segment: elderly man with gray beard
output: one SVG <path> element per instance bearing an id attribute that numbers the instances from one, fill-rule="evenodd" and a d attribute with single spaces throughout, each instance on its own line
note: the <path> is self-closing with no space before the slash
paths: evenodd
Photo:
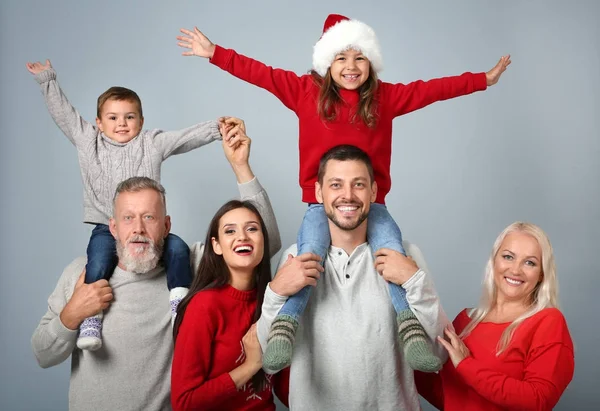
<path id="1" fill-rule="evenodd" d="M 109 282 L 101 280 L 91 284 L 84 284 L 85 257 L 78 258 L 65 269 L 48 301 L 48 310 L 41 320 L 32 338 L 33 350 L 40 366 L 44 368 L 58 364 L 72 356 L 69 396 L 69 410 L 170 410 L 170 377 L 173 348 L 173 343 L 167 282 L 164 267 L 159 263 L 163 254 L 163 243 L 171 227 L 170 217 L 166 214 L 165 189 L 158 183 L 146 177 L 133 177 L 121 183 L 117 188 L 113 204 L 113 215 L 109 226 L 117 245 L 118 264 Z M 224 150 L 237 178 L 241 199 L 253 201 L 260 211 L 273 242 L 270 250 L 276 252 L 281 244 L 277 225 L 267 194 L 253 174 L 248 164 L 250 142 L 243 127 L 230 139 L 224 138 Z M 80 322 L 105 309 L 103 328 L 104 345 L 97 351 L 82 351 L 75 346 Z M 192 257 L 195 262 L 203 247 L 198 243 L 192 247 Z"/>

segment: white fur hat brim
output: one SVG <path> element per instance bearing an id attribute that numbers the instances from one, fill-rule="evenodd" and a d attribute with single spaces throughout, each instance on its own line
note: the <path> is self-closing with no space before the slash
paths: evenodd
<path id="1" fill-rule="evenodd" d="M 377 73 L 383 70 L 383 61 L 380 46 L 377 38 L 373 29 L 364 23 L 356 20 L 343 20 L 334 25 L 325 32 L 319 41 L 315 44 L 313 54 L 313 68 L 322 78 L 326 74 L 336 55 L 343 51 L 350 49 L 356 49 L 362 52 L 365 57 L 370 61 L 373 70 Z"/>

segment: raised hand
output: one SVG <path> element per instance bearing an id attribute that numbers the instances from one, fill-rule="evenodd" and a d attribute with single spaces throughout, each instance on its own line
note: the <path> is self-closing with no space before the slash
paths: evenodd
<path id="1" fill-rule="evenodd" d="M 507 56 L 502 56 L 498 62 L 491 70 L 486 73 L 487 86 L 491 86 L 497 83 L 500 78 L 502 74 L 511 63 L 510 55 L 505 55 Z"/>
<path id="2" fill-rule="evenodd" d="M 223 148 L 227 159 L 234 168 L 247 165 L 250 153 L 251 139 L 245 134 L 245 124 L 243 120 L 232 117 L 227 117 L 219 119 L 219 128 L 223 138 Z"/>
<path id="3" fill-rule="evenodd" d="M 191 50 L 181 53 L 185 56 L 197 56 L 211 59 L 215 49 L 215 45 L 195 26 L 193 31 L 181 28 L 180 31 L 186 36 L 177 36 L 178 44 L 182 48 Z"/>
<path id="4" fill-rule="evenodd" d="M 374 264 L 376 271 L 387 281 L 398 285 L 402 285 L 412 277 L 419 269 L 416 263 L 410 258 L 394 250 L 384 248 L 379 250 L 375 254 L 376 259 Z"/>
<path id="5" fill-rule="evenodd" d="M 30 62 L 25 63 L 28 70 L 28 71 L 34 75 L 36 75 L 39 73 L 49 69 L 52 68 L 51 64 L 49 59 L 47 59 L 44 65 L 40 61 L 32 63 Z"/>

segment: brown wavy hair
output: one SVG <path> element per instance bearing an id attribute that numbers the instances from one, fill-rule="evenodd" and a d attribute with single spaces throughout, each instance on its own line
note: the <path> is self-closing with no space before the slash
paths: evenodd
<path id="1" fill-rule="evenodd" d="M 378 95 L 378 77 L 370 64 L 369 75 L 367 79 L 357 90 L 359 94 L 359 107 L 352 116 L 352 122 L 354 123 L 358 120 L 362 121 L 368 128 L 376 128 L 378 117 L 377 110 L 378 103 L 377 99 Z M 336 84 L 331 75 L 329 67 L 324 77 L 321 77 L 315 70 L 311 70 L 310 73 L 315 83 L 320 89 L 317 109 L 319 116 L 323 121 L 332 122 L 337 118 L 339 104 L 343 103 L 339 91 L 340 87 Z"/>
<path id="2" fill-rule="evenodd" d="M 230 279 L 229 269 L 222 255 L 216 254 L 211 244 L 211 238 L 219 239 L 219 223 L 221 218 L 230 211 L 241 208 L 247 209 L 256 215 L 260 224 L 264 240 L 264 253 L 261 260 L 254 270 L 254 275 L 257 294 L 257 304 L 254 316 L 254 323 L 260 318 L 266 287 L 271 278 L 271 272 L 268 234 L 265 223 L 255 205 L 249 201 L 231 200 L 222 206 L 216 213 L 210 223 L 204 244 L 204 249 L 196 275 L 185 298 L 179 303 L 173 329 L 173 337 L 175 342 L 187 308 L 192 299 L 201 291 L 221 287 L 229 283 Z M 265 372 L 261 369 L 251 379 L 256 393 L 263 390 L 267 381 Z"/>

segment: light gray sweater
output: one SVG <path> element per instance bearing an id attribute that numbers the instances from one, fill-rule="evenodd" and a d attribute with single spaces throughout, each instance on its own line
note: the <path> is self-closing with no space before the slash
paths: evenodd
<path id="1" fill-rule="evenodd" d="M 343 249 L 331 246 L 326 261 L 325 269 L 312 293 L 297 331 L 290 373 L 289 403 L 291 411 L 304 410 L 352 411 L 375 410 L 382 411 L 419 410 L 420 406 L 412 370 L 402 357 L 397 341 L 396 314 L 391 303 L 388 285 L 374 268 L 374 260 L 368 243 L 358 246 L 349 257 Z M 407 300 L 433 343 L 449 321 L 442 308 L 431 278 L 427 273 L 423 257 L 417 247 L 404 241 L 404 248 L 415 260 L 421 269 L 403 285 L 407 292 Z M 277 295 L 268 286 L 257 330 L 259 340 L 264 351 L 271 323 L 287 298 Z M 282 263 L 290 253 L 296 255 L 297 247 L 293 246 L 282 254 Z M 435 343 L 435 351 L 442 359 L 446 358 L 443 347 Z"/>
<path id="2" fill-rule="evenodd" d="M 221 138 L 217 121 L 203 122 L 179 131 L 142 130 L 138 136 L 126 143 L 118 143 L 105 136 L 95 125 L 84 120 L 63 93 L 56 79 L 56 72 L 51 68 L 35 75 L 35 79 L 39 83 L 50 114 L 58 126 L 77 149 L 83 184 L 84 222 L 95 224 L 108 224 L 108 220 L 112 214 L 112 200 L 117 185 L 125 179 L 136 176 L 148 177 L 160 182 L 161 163 L 172 155 L 184 153 Z"/>
<path id="3" fill-rule="evenodd" d="M 170 376 L 173 348 L 169 296 L 164 269 L 158 268 L 146 274 L 135 274 L 116 268 L 109 281 L 114 293 L 114 301 L 104 313 L 103 328 L 103 347 L 97 351 L 82 351 L 76 348 L 77 330 L 70 330 L 61 323 L 59 315 L 73 294 L 74 286 L 86 263 L 85 258 L 79 257 L 65 269 L 48 301 L 48 310 L 41 320 L 32 337 L 32 347 L 39 364 L 45 368 L 58 364 L 72 356 L 69 396 L 69 410 L 170 410 Z M 257 206 L 265 222 L 270 239 L 270 251 L 273 256 L 281 247 L 279 232 L 269 198 L 257 179 L 239 185 L 241 198 L 253 201 Z M 195 272 L 203 249 L 203 244 L 197 243 L 191 247 Z"/>

